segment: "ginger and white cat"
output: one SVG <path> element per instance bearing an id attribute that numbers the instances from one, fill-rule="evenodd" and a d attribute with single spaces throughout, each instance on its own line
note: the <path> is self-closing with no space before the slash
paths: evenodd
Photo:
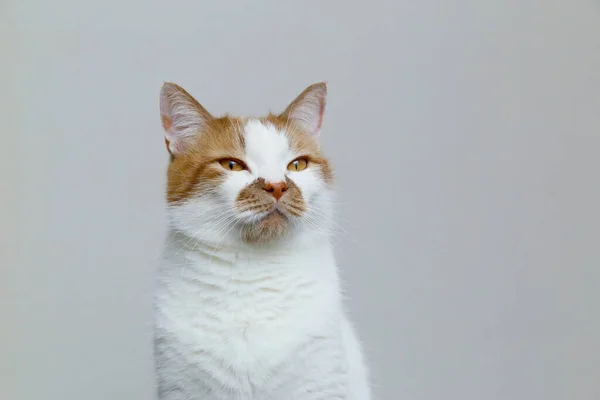
<path id="1" fill-rule="evenodd" d="M 292 102 L 282 114 L 256 118 L 212 117 L 185 89 L 167 82 L 161 90 L 160 107 L 166 142 L 171 158 L 168 170 L 167 198 L 170 233 L 159 272 L 156 299 L 155 330 L 155 354 L 160 400 L 370 400 L 367 372 L 358 340 L 344 310 L 336 266 L 330 240 L 332 217 L 332 174 L 327 160 L 321 153 L 318 140 L 325 107 L 327 89 L 323 83 L 310 86 Z"/>

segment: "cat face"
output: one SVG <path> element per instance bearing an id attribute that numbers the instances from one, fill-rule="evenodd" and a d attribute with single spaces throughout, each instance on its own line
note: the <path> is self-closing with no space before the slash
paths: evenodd
<path id="1" fill-rule="evenodd" d="M 269 243 L 300 234 L 326 235 L 330 221 L 331 189 L 332 174 L 328 162 L 320 152 L 318 140 L 326 100 L 326 86 L 322 84 L 311 85 L 281 114 L 257 118 L 212 117 L 188 92 L 174 84 L 166 83 L 161 92 L 161 113 L 167 148 L 172 156 L 168 171 L 167 196 L 170 223 L 173 227 L 200 242 L 215 246 L 239 243 Z"/>

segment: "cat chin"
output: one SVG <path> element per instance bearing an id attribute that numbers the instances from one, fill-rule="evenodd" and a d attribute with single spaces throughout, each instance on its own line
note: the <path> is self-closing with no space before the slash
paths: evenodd
<path id="1" fill-rule="evenodd" d="M 266 243 L 274 241 L 288 235 L 292 226 L 292 224 L 290 220 L 283 212 L 276 208 L 258 220 L 254 222 L 246 224 L 242 227 L 242 240 L 249 243 Z"/>
<path id="2" fill-rule="evenodd" d="M 182 242 L 188 244 L 188 250 L 198 247 L 204 246 L 211 250 L 216 248 L 227 249 L 236 249 L 245 248 L 249 250 L 275 246 L 311 247 L 316 244 L 323 243 L 328 239 L 328 228 L 329 212 L 326 206 L 320 203 L 317 198 L 312 207 L 319 209 L 324 218 L 314 222 L 307 213 L 299 215 L 288 212 L 287 207 L 274 205 L 269 211 L 257 213 L 229 211 L 229 215 L 221 216 L 216 212 L 214 216 L 209 213 L 207 218 L 196 218 L 202 213 L 197 210 L 209 209 L 219 207 L 218 203 L 205 199 L 199 198 L 188 202 L 170 205 L 168 209 L 169 224 L 172 230 L 180 232 L 188 238 Z"/>

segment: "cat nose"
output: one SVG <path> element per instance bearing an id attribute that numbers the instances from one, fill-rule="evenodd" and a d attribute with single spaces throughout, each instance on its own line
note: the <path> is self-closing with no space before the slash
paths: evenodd
<path id="1" fill-rule="evenodd" d="M 273 197 L 277 200 L 279 200 L 283 195 L 283 194 L 287 189 L 287 185 L 286 183 L 282 181 L 283 182 L 273 183 L 266 183 L 263 188 L 267 192 L 273 195 Z"/>

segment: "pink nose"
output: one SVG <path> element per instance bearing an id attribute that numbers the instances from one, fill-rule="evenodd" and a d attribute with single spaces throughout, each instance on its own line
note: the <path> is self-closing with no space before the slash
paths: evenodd
<path id="1" fill-rule="evenodd" d="M 266 183 L 263 188 L 267 192 L 272 194 L 275 199 L 278 200 L 283 196 L 283 194 L 287 189 L 287 184 L 284 182 L 280 182 L 276 183 Z"/>

